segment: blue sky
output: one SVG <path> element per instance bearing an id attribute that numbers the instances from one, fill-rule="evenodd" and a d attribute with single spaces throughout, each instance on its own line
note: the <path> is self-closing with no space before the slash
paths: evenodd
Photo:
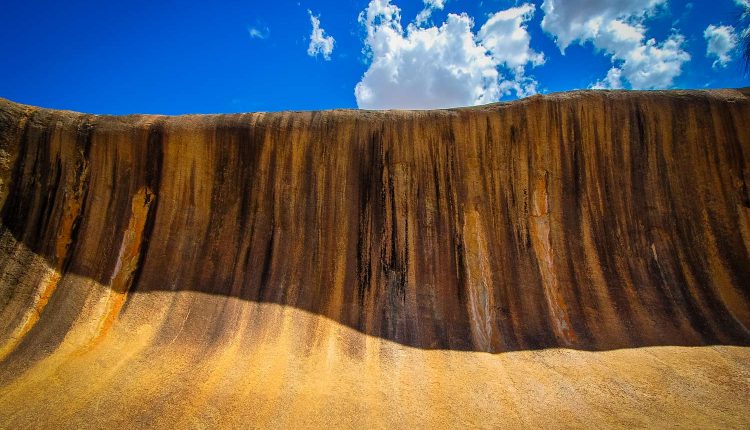
<path id="1" fill-rule="evenodd" d="M 208 113 L 345 108 L 427 108 L 474 104 L 513 99 L 532 94 L 593 87 L 654 88 L 709 88 L 749 86 L 737 45 L 732 47 L 742 30 L 736 27 L 745 0 L 606 0 L 470 1 L 450 0 L 272 1 L 192 2 L 156 1 L 104 2 L 82 1 L 58 2 L 6 1 L 0 16 L 0 96 L 25 104 L 95 113 Z"/>

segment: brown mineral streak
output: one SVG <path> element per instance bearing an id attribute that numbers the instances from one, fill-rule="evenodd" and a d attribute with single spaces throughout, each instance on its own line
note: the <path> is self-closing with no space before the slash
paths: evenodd
<path id="1" fill-rule="evenodd" d="M 458 427 L 512 428 L 605 427 L 750 427 L 750 134 L 750 90 L 695 91 L 583 91 L 532 97 L 515 102 L 437 111 L 335 111 L 169 116 L 150 115 L 100 116 L 30 107 L 0 100 L 0 428 L 203 427 Z"/>

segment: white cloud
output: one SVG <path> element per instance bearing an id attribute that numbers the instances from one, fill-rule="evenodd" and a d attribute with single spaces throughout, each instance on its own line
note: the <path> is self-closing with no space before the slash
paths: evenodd
<path id="1" fill-rule="evenodd" d="M 334 47 L 335 39 L 329 35 L 325 35 L 325 30 L 320 27 L 320 22 L 319 17 L 313 15 L 309 9 L 308 11 L 312 26 L 312 30 L 310 38 L 310 41 L 307 52 L 309 56 L 315 57 L 319 54 L 322 54 L 325 60 L 329 60 Z"/>
<path id="2" fill-rule="evenodd" d="M 260 39 L 267 39 L 270 35 L 270 31 L 268 27 L 254 27 L 250 26 L 252 27 L 248 27 L 248 33 L 251 39 L 255 38 Z"/>
<path id="3" fill-rule="evenodd" d="M 659 7 L 665 4 L 665 0 L 545 0 L 541 8 L 546 13 L 542 21 L 542 28 L 555 37 L 556 43 L 563 53 L 568 46 L 576 41 L 581 44 L 591 42 L 596 49 L 601 50 L 610 56 L 613 66 L 605 78 L 593 84 L 592 88 L 622 88 L 624 79 L 634 89 L 666 88 L 672 86 L 674 78 L 681 74 L 683 64 L 690 60 L 690 56 L 683 48 L 685 39 L 680 33 L 675 32 L 662 42 L 646 38 L 645 20 L 657 12 Z"/>
<path id="4" fill-rule="evenodd" d="M 707 49 L 706 53 L 707 57 L 717 57 L 713 64 L 713 68 L 724 67 L 732 60 L 730 54 L 736 47 L 738 40 L 734 27 L 727 25 L 719 26 L 709 25 L 704 32 L 704 37 L 707 43 Z"/>
<path id="5" fill-rule="evenodd" d="M 598 81 L 591 86 L 592 89 L 619 89 L 623 88 L 622 83 L 622 70 L 613 66 L 608 72 L 606 76 L 603 80 Z"/>
<path id="6" fill-rule="evenodd" d="M 498 12 L 491 16 L 478 32 L 478 36 L 482 44 L 491 52 L 493 57 L 499 64 L 503 64 L 510 68 L 522 67 L 529 63 L 536 66 L 545 63 L 544 55 L 533 51 L 530 47 L 530 36 L 524 23 L 532 18 L 536 7 L 530 3 Z"/>
<path id="7" fill-rule="evenodd" d="M 440 10 L 444 9 L 445 4 L 445 0 L 423 0 L 424 7 L 418 14 L 415 19 L 415 23 L 418 27 L 422 25 L 428 21 L 432 14 L 433 10 Z"/>
<path id="8" fill-rule="evenodd" d="M 577 40 L 584 42 L 598 37 L 604 27 L 618 18 L 642 18 L 652 11 L 659 5 L 666 2 L 666 0 L 545 0 L 541 7 L 545 15 L 542 20 L 542 29 L 555 36 L 557 44 L 563 52 L 572 43 Z"/>
<path id="9" fill-rule="evenodd" d="M 386 0 L 371 0 L 367 8 L 359 16 L 359 21 L 366 29 L 365 51 L 372 63 L 354 90 L 359 108 L 378 109 L 398 108 L 403 109 L 423 109 L 473 105 L 494 102 L 505 94 L 514 94 L 520 97 L 535 93 L 537 88 L 536 80 L 525 75 L 525 66 L 543 64 L 544 57 L 529 48 L 530 38 L 524 25 L 533 15 L 534 5 L 526 5 L 500 12 L 492 16 L 475 35 L 472 30 L 473 20 L 466 14 L 450 14 L 442 25 L 423 28 L 414 23 L 409 24 L 405 31 L 401 24 L 400 8 Z"/>
<path id="10" fill-rule="evenodd" d="M 612 51 L 613 62 L 617 63 L 621 72 L 621 76 L 625 78 L 633 89 L 643 89 L 666 88 L 671 86 L 675 77 L 681 74 L 682 65 L 690 59 L 690 55 L 682 49 L 685 38 L 679 34 L 672 34 L 663 43 L 658 43 L 653 39 L 644 40 L 642 31 L 638 40 L 617 38 L 611 43 L 618 48 Z"/>

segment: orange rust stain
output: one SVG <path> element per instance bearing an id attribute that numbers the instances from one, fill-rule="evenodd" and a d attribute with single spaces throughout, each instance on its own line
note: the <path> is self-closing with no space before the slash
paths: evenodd
<path id="1" fill-rule="evenodd" d="M 0 347 L 0 362 L 14 350 L 23 339 L 39 320 L 43 311 L 56 288 L 59 282 L 61 277 L 59 273 L 54 271 L 49 273 L 43 279 L 40 283 L 38 294 L 34 297 L 33 304 L 25 315 L 21 323 L 9 338 L 7 342 Z"/>
<path id="2" fill-rule="evenodd" d="M 68 255 L 69 248 L 72 240 L 71 236 L 74 225 L 80 214 L 81 206 L 81 202 L 72 198 L 67 203 L 64 210 L 61 222 L 60 230 L 55 245 L 55 256 L 54 261 L 57 270 L 62 270 L 64 262 Z"/>
<path id="3" fill-rule="evenodd" d="M 532 199 L 532 208 L 530 228 L 533 247 L 538 261 L 548 307 L 553 319 L 553 329 L 558 337 L 564 342 L 571 344 L 577 339 L 568 314 L 566 301 L 560 291 L 560 284 L 555 269 L 554 253 L 550 239 L 549 199 L 547 189 L 548 173 L 544 172 L 535 178 Z"/>
<path id="4" fill-rule="evenodd" d="M 126 300 L 132 281 L 132 276 L 139 262 L 144 230 L 150 208 L 155 198 L 153 192 L 147 187 L 142 187 L 133 197 L 131 205 L 131 216 L 129 224 L 124 234 L 116 267 L 110 286 L 111 291 L 107 301 L 106 308 L 98 329 L 97 333 L 90 343 L 90 347 L 97 344 L 109 331 L 116 320 Z"/>

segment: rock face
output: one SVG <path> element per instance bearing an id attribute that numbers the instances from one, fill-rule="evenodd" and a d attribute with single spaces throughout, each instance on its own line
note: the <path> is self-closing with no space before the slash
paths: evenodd
<path id="1" fill-rule="evenodd" d="M 750 425 L 750 189 L 750 92 L 741 90 L 649 92 L 576 92 L 533 97 L 516 102 L 453 110 L 384 112 L 342 111 L 170 116 L 98 116 L 36 108 L 0 100 L 0 197 L 2 204 L 0 257 L 0 417 L 9 426 L 91 426 L 140 423 L 168 427 L 201 425 L 337 426 L 440 425 L 516 426 L 599 425 Z"/>

